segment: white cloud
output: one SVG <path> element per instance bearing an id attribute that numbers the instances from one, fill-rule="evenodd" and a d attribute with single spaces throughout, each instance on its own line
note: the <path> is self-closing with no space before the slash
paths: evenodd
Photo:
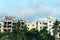
<path id="1" fill-rule="evenodd" d="M 33 20 L 39 19 L 39 17 L 45 17 L 45 16 L 57 16 L 60 15 L 59 13 L 60 13 L 60 8 L 57 7 L 51 7 L 52 6 L 44 5 L 44 4 L 42 4 L 42 1 L 39 0 L 40 1 L 40 3 L 38 3 L 37 2 L 31 6 L 30 5 L 24 4 L 24 5 L 17 5 L 15 7 L 12 7 L 12 8 L 4 8 L 2 9 L 2 8 L 0 9 L 0 15 L 3 15 L 4 14 L 4 15 L 12 15 L 12 16 L 16 16 L 16 17 L 29 17 L 29 16 L 33 17 Z M 37 3 L 37 4 L 36 3 Z M 38 5 L 37 5 L 38 4 Z"/>

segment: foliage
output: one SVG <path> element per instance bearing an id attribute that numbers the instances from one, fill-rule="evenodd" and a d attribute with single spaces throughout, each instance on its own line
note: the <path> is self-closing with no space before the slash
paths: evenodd
<path id="1" fill-rule="evenodd" d="M 29 31 L 27 30 L 27 26 L 25 25 L 22 30 L 19 29 L 20 25 L 20 21 L 18 19 L 18 21 L 13 27 L 13 32 L 0 33 L 0 39 L 3 40 L 54 40 L 54 37 L 50 35 L 46 29 L 48 28 L 46 27 L 45 27 L 41 30 L 40 31 L 36 30 L 34 29 L 36 28 L 34 28 Z M 5 36 L 8 35 L 8 37 Z"/>
<path id="2" fill-rule="evenodd" d="M 58 22 L 57 18 L 53 26 L 54 31 L 53 29 L 53 31 L 55 39 L 56 39 L 56 36 L 58 32 L 60 29 L 58 30 L 60 22 L 59 20 Z"/>

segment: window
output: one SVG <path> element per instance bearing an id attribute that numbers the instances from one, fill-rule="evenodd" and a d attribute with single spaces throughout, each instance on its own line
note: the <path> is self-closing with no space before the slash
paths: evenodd
<path id="1" fill-rule="evenodd" d="M 59 35 L 60 37 L 60 32 Z"/>
<path id="2" fill-rule="evenodd" d="M 42 27 L 39 28 L 42 29 Z"/>
<path id="3" fill-rule="evenodd" d="M 23 21 L 22 19 L 21 21 Z"/>
<path id="4" fill-rule="evenodd" d="M 23 25 L 24 25 L 24 22 L 20 23 Z"/>
<path id="5" fill-rule="evenodd" d="M 51 26 L 53 25 L 48 25 Z"/>
<path id="6" fill-rule="evenodd" d="M 28 27 L 28 29 L 29 29 L 29 28 Z"/>
<path id="7" fill-rule="evenodd" d="M 34 25 L 35 24 L 31 25 L 34 26 Z"/>
<path id="8" fill-rule="evenodd" d="M 6 27 L 5 25 L 4 28 Z"/>
<path id="9" fill-rule="evenodd" d="M 13 23 L 14 26 L 16 23 Z"/>
<path id="10" fill-rule="evenodd" d="M 8 22 L 4 22 L 5 26 L 7 23 Z"/>
<path id="11" fill-rule="evenodd" d="M 10 27 L 12 26 L 8 26 L 8 28 Z"/>
<path id="12" fill-rule="evenodd" d="M 3 30 L 6 31 L 6 29 Z"/>
<path id="13" fill-rule="evenodd" d="M 23 26 L 20 27 L 23 28 Z"/>
<path id="14" fill-rule="evenodd" d="M 8 31 L 10 32 L 10 28 Z"/>
<path id="15" fill-rule="evenodd" d="M 47 25 L 47 23 L 45 22 L 42 23 L 45 25 Z"/>
<path id="16" fill-rule="evenodd" d="M 29 27 L 29 24 L 28 25 Z"/>
<path id="17" fill-rule="evenodd" d="M 50 28 L 49 30 L 51 30 Z"/>
<path id="18" fill-rule="evenodd" d="M 40 29 L 41 30 L 44 28 L 41 26 Z"/>
<path id="19" fill-rule="evenodd" d="M 8 22 L 8 24 L 11 24 L 11 22 Z"/>
<path id="20" fill-rule="evenodd" d="M 0 29 L 1 27 L 1 22 L 0 24 Z"/>
<path id="21" fill-rule="evenodd" d="M 1 26 L 1 22 L 0 24 Z"/>
<path id="22" fill-rule="evenodd" d="M 40 24 L 41 24 L 41 23 L 40 22 Z"/>
<path id="23" fill-rule="evenodd" d="M 48 22 L 51 23 L 51 21 Z"/>

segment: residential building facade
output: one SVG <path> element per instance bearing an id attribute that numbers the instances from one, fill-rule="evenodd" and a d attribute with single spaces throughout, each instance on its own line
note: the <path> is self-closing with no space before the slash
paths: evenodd
<path id="1" fill-rule="evenodd" d="M 34 28 L 38 30 L 39 31 L 43 29 L 45 27 L 47 27 L 48 33 L 50 32 L 53 37 L 53 30 L 55 29 L 52 28 L 54 23 L 54 21 L 53 17 L 48 17 L 46 18 L 40 19 L 34 22 L 29 22 L 29 21 L 25 19 L 21 19 L 20 22 L 20 28 L 18 29 L 22 29 L 26 24 L 28 30 L 30 30 Z M 2 20 L 0 20 L 0 32 L 6 32 L 7 31 L 12 32 L 13 31 L 12 27 L 15 25 L 16 21 L 15 22 L 14 17 L 10 16 L 4 16 L 6 17 Z M 60 38 L 60 32 L 57 33 L 57 38 Z M 60 28 L 58 28 L 59 29 L 60 31 Z"/>
<path id="2" fill-rule="evenodd" d="M 39 32 L 42 28 L 43 29 L 44 26 L 47 26 L 47 30 L 51 32 L 51 35 L 53 35 L 53 28 L 52 30 L 53 24 L 54 22 L 53 17 L 49 17 L 45 19 L 39 19 L 38 21 L 32 22 L 27 21 L 29 20 L 23 19 L 25 20 L 20 20 L 20 28 L 23 28 L 25 24 L 27 26 L 28 30 L 32 30 L 30 29 L 34 28 L 36 29 L 37 28 Z M 0 28 L 2 33 L 3 32 L 4 32 L 8 30 L 8 31 L 12 32 L 12 26 L 14 25 L 15 21 L 13 20 L 14 18 L 10 16 L 5 16 L 5 17 L 1 22 L 0 20 L 0 24 L 1 28 Z"/>
<path id="3" fill-rule="evenodd" d="M 5 17 L 2 21 L 1 19 L 0 25 L 1 23 L 1 32 L 8 32 L 6 31 L 12 32 L 12 27 L 15 23 L 15 21 L 14 21 L 12 16 L 5 16 Z"/>
<path id="4" fill-rule="evenodd" d="M 47 30 L 51 32 L 51 35 L 53 35 L 53 29 L 52 29 L 54 21 L 53 17 L 49 17 L 46 19 L 39 19 L 38 21 L 32 22 L 27 22 L 26 24 L 29 30 L 31 30 L 33 28 L 37 28 L 39 32 L 42 28 L 43 30 L 43 27 L 47 26 Z"/>

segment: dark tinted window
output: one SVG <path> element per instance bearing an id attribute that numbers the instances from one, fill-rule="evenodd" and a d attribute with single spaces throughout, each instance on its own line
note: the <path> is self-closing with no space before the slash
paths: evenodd
<path id="1" fill-rule="evenodd" d="M 51 21 L 48 22 L 51 23 Z"/>
<path id="2" fill-rule="evenodd" d="M 47 25 L 47 23 L 45 22 L 42 23 L 45 25 Z"/>

